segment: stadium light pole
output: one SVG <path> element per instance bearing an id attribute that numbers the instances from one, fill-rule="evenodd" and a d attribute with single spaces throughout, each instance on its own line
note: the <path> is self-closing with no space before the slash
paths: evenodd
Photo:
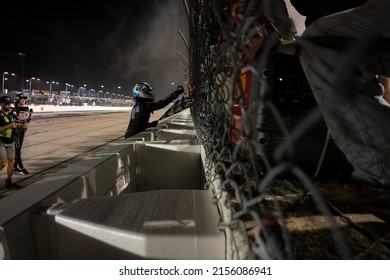
<path id="1" fill-rule="evenodd" d="M 23 53 L 19 53 L 19 56 L 22 56 L 22 85 L 21 90 L 23 93 L 24 83 L 24 73 L 25 57 L 26 55 Z"/>
<path id="2" fill-rule="evenodd" d="M 52 90 L 52 84 L 60 84 L 58 82 L 52 81 L 48 81 L 45 83 L 49 84 L 49 92 L 51 96 Z"/>
<path id="3" fill-rule="evenodd" d="M 5 75 L 9 73 L 7 72 L 3 72 L 2 79 L 2 92 L 4 95 L 4 89 Z"/>
<path id="4" fill-rule="evenodd" d="M 7 72 L 3 72 L 2 79 L 2 94 L 6 94 L 4 93 L 5 89 L 5 76 L 9 74 L 13 76 L 15 76 L 14 72 L 13 74 L 12 72 L 11 74 Z"/>
<path id="5" fill-rule="evenodd" d="M 73 85 L 68 83 L 65 83 L 65 91 L 68 92 L 68 86 L 71 87 L 73 87 Z"/>
<path id="6" fill-rule="evenodd" d="M 39 78 L 31 77 L 29 80 L 29 96 L 28 96 L 30 100 L 32 88 L 32 80 L 36 80 L 39 81 L 40 79 Z"/>

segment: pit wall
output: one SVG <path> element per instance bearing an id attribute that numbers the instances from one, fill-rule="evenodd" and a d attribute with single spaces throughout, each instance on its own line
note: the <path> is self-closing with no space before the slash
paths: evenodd
<path id="1" fill-rule="evenodd" d="M 99 148 L 87 155 L 63 166 L 53 173 L 28 186 L 2 199 L 0 203 L 0 259 L 206 259 L 225 259 L 225 234 L 217 229 L 220 218 L 217 207 L 212 202 L 212 190 L 204 188 L 205 182 L 204 162 L 202 157 L 203 149 L 197 142 L 197 138 L 189 109 L 162 121 L 156 127 L 140 133 L 128 139 L 121 139 Z"/>

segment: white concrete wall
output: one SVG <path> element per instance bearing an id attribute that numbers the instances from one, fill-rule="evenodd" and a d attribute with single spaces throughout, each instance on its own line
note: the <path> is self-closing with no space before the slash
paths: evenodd
<path id="1" fill-rule="evenodd" d="M 136 135 L 130 139 L 117 141 L 106 145 L 94 152 L 65 165 L 49 177 L 45 178 L 2 199 L 0 206 L 0 259 L 12 259 L 95 258 L 158 258 L 181 259 L 202 258 L 224 258 L 225 251 L 224 233 L 218 231 L 219 214 L 216 206 L 212 202 L 212 193 L 210 189 L 204 190 L 205 179 L 201 154 L 201 146 L 197 143 L 194 132 L 180 134 L 180 124 L 186 130 L 191 127 L 190 114 L 183 112 L 183 116 L 165 120 L 159 127 Z M 166 213 L 164 219 L 171 221 L 185 220 L 184 225 L 189 221 L 190 231 L 185 227 L 178 230 L 174 228 L 169 235 L 151 234 L 143 226 L 154 218 L 156 214 Z M 82 216 L 86 213 L 98 213 L 98 210 L 90 212 L 93 207 L 107 207 L 106 218 L 92 215 Z M 134 210 L 129 203 L 138 203 L 137 197 L 142 197 L 144 203 Z M 168 128 L 171 124 L 170 133 L 157 136 L 159 128 Z M 136 247 L 128 247 L 126 241 L 142 240 Z M 91 229 L 91 218 L 94 222 L 92 236 L 86 236 L 85 228 Z M 145 221 L 137 228 L 128 228 L 128 223 L 133 224 L 140 220 Z M 153 197 L 160 197 L 153 204 L 146 203 Z M 174 249 L 175 244 L 182 244 L 179 248 L 170 250 L 169 245 Z M 172 139 L 172 135 L 181 135 L 179 140 Z M 71 246 L 80 242 L 84 241 L 83 246 Z M 139 252 L 139 246 L 149 248 Z M 125 210 L 118 212 L 114 205 Z M 171 211 L 174 204 L 179 211 Z M 114 242 L 106 244 L 105 238 Z M 124 216 L 135 220 L 123 220 Z M 85 252 L 96 252 L 91 255 Z M 114 222 L 117 226 L 109 226 Z M 169 136 L 164 140 L 163 135 Z M 134 231 L 138 232 L 134 238 Z"/>

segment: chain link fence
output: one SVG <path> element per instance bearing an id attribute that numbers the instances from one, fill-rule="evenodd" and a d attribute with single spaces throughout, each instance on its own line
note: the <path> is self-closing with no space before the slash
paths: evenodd
<path id="1" fill-rule="evenodd" d="M 299 63 L 298 54 L 299 49 L 292 25 L 284 19 L 289 18 L 283 7 L 283 1 L 233 0 L 182 0 L 179 24 L 178 57 L 184 74 L 196 87 L 192 113 L 199 141 L 204 147 L 207 169 L 207 187 L 213 190 L 215 203 L 221 214 L 220 229 L 226 233 L 227 259 L 388 259 L 390 255 L 386 236 L 375 233 L 373 229 L 362 226 L 346 213 L 357 213 L 355 209 L 347 209 L 325 202 L 313 187 L 313 180 L 321 178 L 343 178 L 349 174 L 351 168 L 330 137 Z M 269 15 L 273 15 L 273 21 L 269 21 Z"/>

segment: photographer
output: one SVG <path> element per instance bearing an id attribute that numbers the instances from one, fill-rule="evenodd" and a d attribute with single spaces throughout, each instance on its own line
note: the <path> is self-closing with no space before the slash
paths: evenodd
<path id="1" fill-rule="evenodd" d="M 15 159 L 14 172 L 21 175 L 28 175 L 29 173 L 24 167 L 22 160 L 21 152 L 24 140 L 24 137 L 31 119 L 31 115 L 32 111 L 25 104 L 27 97 L 22 94 L 18 94 L 15 98 L 15 107 L 13 111 L 13 116 L 16 122 L 21 124 L 13 130 L 13 139 L 15 143 Z"/>
<path id="2" fill-rule="evenodd" d="M 12 118 L 9 114 L 11 110 L 11 103 L 13 103 L 12 99 L 7 96 L 1 96 L 0 99 L 1 108 L 0 115 L 0 172 L 6 166 L 6 179 L 4 187 L 7 189 L 16 188 L 16 189 L 21 188 L 21 186 L 12 182 L 11 180 L 13 173 L 13 169 L 15 161 L 15 144 L 13 140 L 12 135 L 13 130 L 19 125 L 14 122 Z"/>

